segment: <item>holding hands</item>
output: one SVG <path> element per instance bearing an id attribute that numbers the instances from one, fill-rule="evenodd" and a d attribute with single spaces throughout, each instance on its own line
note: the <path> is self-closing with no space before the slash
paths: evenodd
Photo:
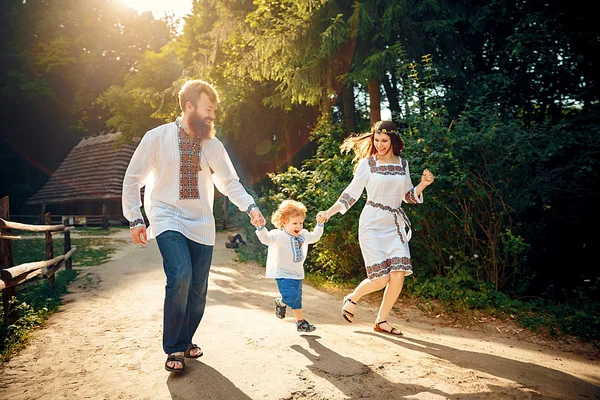
<path id="1" fill-rule="evenodd" d="M 266 225 L 266 221 L 263 215 L 259 209 L 258 208 L 254 208 L 249 214 L 249 215 L 251 219 L 251 224 L 257 228 L 261 226 L 265 226 Z"/>
<path id="2" fill-rule="evenodd" d="M 329 218 L 326 211 L 321 211 L 317 214 L 316 218 L 318 223 L 325 223 L 327 222 Z"/>

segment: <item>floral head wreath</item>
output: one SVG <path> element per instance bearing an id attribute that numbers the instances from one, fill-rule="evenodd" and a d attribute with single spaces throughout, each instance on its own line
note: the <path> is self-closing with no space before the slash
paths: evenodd
<path id="1" fill-rule="evenodd" d="M 372 133 L 392 135 L 393 134 L 399 136 L 400 136 L 400 133 L 396 130 L 388 130 L 384 128 L 385 129 L 377 129 L 373 128 L 371 129 Z"/>

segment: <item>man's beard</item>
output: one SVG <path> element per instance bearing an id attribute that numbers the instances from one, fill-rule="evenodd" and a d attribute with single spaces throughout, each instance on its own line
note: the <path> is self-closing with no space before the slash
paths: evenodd
<path id="1" fill-rule="evenodd" d="M 214 132 L 214 124 L 212 121 L 208 122 L 204 119 L 200 117 L 195 114 L 191 114 L 188 119 L 189 128 L 199 139 L 204 140 L 211 138 Z"/>

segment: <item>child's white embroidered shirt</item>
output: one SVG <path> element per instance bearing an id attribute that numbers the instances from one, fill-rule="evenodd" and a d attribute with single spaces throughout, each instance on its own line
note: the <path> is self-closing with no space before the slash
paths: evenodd
<path id="1" fill-rule="evenodd" d="M 304 270 L 303 266 L 307 253 L 309 244 L 316 243 L 321 237 L 323 233 L 323 224 L 319 223 L 315 229 L 311 232 L 305 229 L 301 230 L 297 237 L 291 235 L 282 229 L 276 229 L 269 231 L 264 227 L 259 227 L 256 231 L 256 235 L 262 243 L 268 246 L 268 252 L 266 266 L 266 278 L 279 278 L 300 279 L 304 279 Z"/>

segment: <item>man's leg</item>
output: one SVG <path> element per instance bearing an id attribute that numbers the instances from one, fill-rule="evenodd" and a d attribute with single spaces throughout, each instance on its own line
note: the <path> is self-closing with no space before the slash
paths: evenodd
<path id="1" fill-rule="evenodd" d="M 163 350 L 168 354 L 185 351 L 188 344 L 186 342 L 188 317 L 186 311 L 189 290 L 192 278 L 192 266 L 187 238 L 177 231 L 166 231 L 157 236 L 157 241 L 163 260 L 163 265 L 167 281 L 165 295 L 163 325 Z"/>
<path id="2" fill-rule="evenodd" d="M 208 280 L 210 268 L 212 260 L 213 250 L 213 246 L 204 245 L 188 240 L 190 251 L 192 267 L 192 281 L 187 302 L 187 309 L 189 317 L 186 331 L 188 344 L 190 344 L 203 316 L 206 304 L 206 299 L 208 288 Z"/>

